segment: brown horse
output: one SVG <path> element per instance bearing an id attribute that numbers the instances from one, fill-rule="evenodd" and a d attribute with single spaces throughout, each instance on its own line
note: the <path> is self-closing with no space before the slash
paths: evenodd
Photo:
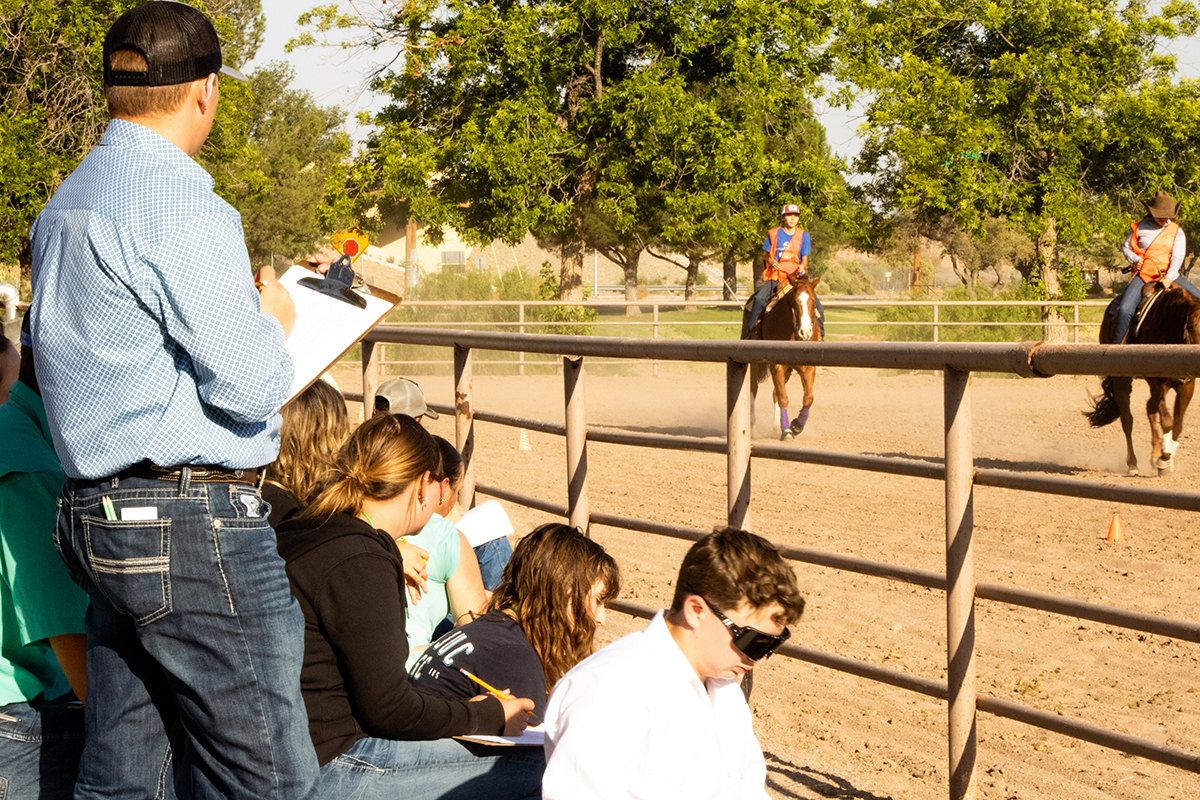
<path id="1" fill-rule="evenodd" d="M 821 336 L 815 301 L 818 278 L 811 279 L 793 272 L 789 277 L 782 297 L 777 293 L 773 304 L 764 311 L 758 324 L 741 338 L 786 341 L 821 341 Z M 773 381 L 773 399 L 780 412 L 781 440 L 788 441 L 804 430 L 814 398 L 813 391 L 816 371 L 814 366 L 771 364 L 754 364 L 751 371 L 752 413 L 752 427 L 753 431 L 754 405 L 759 385 L 770 371 Z M 800 375 L 803 383 L 803 406 L 796 418 L 789 423 L 789 399 L 785 384 L 793 371 Z"/>
<path id="2" fill-rule="evenodd" d="M 1143 317 L 1134 320 L 1126 344 L 1200 344 L 1200 301 L 1179 286 L 1165 291 L 1155 284 L 1158 294 L 1149 300 Z M 1151 430 L 1152 460 L 1160 476 L 1171 471 L 1183 430 L 1184 417 L 1194 391 L 1194 376 L 1179 378 L 1145 378 L 1151 391 L 1146 408 Z M 1105 377 L 1101 383 L 1102 394 L 1092 399 L 1092 410 L 1084 413 L 1092 427 L 1102 427 L 1120 418 L 1126 439 L 1128 475 L 1135 476 L 1139 474 L 1132 436 L 1133 417 L 1130 406 L 1133 377 Z M 1115 316 L 1106 312 L 1100 331 L 1100 343 L 1110 342 L 1115 328 Z M 1166 393 L 1174 390 L 1173 410 L 1167 403 Z"/>

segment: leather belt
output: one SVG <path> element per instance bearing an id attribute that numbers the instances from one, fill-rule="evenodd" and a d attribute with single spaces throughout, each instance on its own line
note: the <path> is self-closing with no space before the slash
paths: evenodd
<path id="1" fill-rule="evenodd" d="M 201 483 L 243 483 L 254 486 L 259 485 L 261 468 L 247 469 L 230 469 L 214 465 L 189 465 L 190 473 L 190 481 Z M 126 468 L 112 476 L 119 479 L 132 477 L 157 480 L 179 482 L 182 478 L 183 467 L 162 467 L 147 461 L 143 461 Z"/>

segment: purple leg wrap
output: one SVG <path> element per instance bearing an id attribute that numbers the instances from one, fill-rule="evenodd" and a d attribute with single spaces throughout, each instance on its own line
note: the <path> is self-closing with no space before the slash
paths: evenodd
<path id="1" fill-rule="evenodd" d="M 806 407 L 802 409 L 797 418 L 797 422 L 802 429 L 807 423 L 809 415 L 810 409 Z"/>
<path id="2" fill-rule="evenodd" d="M 780 414 L 781 430 L 787 430 L 789 426 L 789 421 L 788 412 L 786 408 L 780 408 Z"/>

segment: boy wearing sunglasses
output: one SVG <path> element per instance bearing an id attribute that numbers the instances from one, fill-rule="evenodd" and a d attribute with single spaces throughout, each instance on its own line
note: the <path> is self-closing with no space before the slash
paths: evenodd
<path id="1" fill-rule="evenodd" d="M 548 703 L 545 724 L 547 767 L 543 782 L 543 800 L 588 800 L 592 798 L 688 798 L 766 798 L 764 759 L 752 729 L 751 714 L 736 680 L 770 655 L 791 636 L 788 627 L 799 619 L 805 606 L 794 573 L 767 539 L 733 528 L 715 531 L 692 546 L 681 565 L 671 609 L 659 612 L 644 630 L 626 636 L 577 665 L 556 685 Z"/>

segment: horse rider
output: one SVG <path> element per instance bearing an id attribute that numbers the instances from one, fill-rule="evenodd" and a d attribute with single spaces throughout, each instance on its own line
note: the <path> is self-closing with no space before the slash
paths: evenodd
<path id="1" fill-rule="evenodd" d="M 1133 224 L 1121 250 L 1131 265 L 1129 269 L 1135 273 L 1120 301 L 1113 344 L 1123 343 L 1142 296 L 1143 286 L 1160 280 L 1166 290 L 1178 285 L 1200 299 L 1200 291 L 1179 274 L 1186 249 L 1186 237 L 1179 225 L 1174 221 L 1182 201 L 1175 201 L 1167 192 L 1159 190 L 1151 202 L 1144 202 L 1148 213 L 1144 219 Z"/>
<path id="2" fill-rule="evenodd" d="M 785 204 L 780 212 L 781 226 L 769 230 L 762 249 L 766 252 L 764 259 L 763 282 L 753 299 L 753 305 L 746 329 L 747 333 L 755 327 L 767 303 L 778 287 L 779 282 L 798 270 L 801 276 L 806 275 L 811 244 L 808 232 L 798 227 L 800 208 L 794 204 Z M 815 298 L 818 314 L 818 323 L 824 340 L 824 310 L 819 298 Z"/>

